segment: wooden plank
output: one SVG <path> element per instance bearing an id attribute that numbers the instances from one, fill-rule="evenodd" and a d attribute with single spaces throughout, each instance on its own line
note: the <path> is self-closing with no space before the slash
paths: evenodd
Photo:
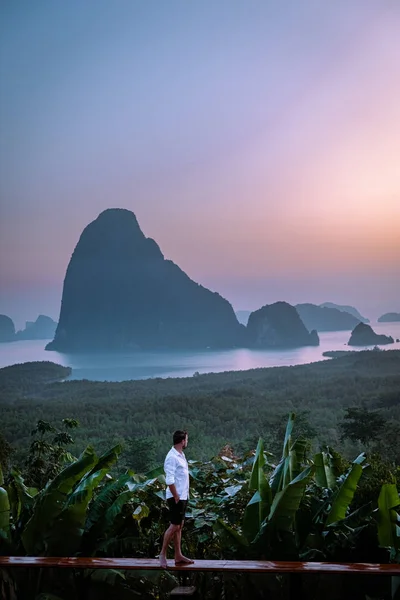
<path id="1" fill-rule="evenodd" d="M 257 561 L 213 560 L 197 560 L 192 564 L 175 566 L 171 559 L 168 563 L 168 569 L 174 571 L 217 571 L 268 573 L 344 573 L 395 575 L 400 575 L 400 564 L 346 563 L 314 562 Z M 128 570 L 157 570 L 161 569 L 158 559 L 132 558 L 73 557 L 41 557 L 19 556 L 1 556 L 0 561 L 0 567 L 45 567 L 99 569 L 106 568 Z"/>
<path id="2" fill-rule="evenodd" d="M 189 596 L 193 596 L 196 591 L 196 587 L 194 586 L 179 586 L 170 591 L 170 596 L 184 597 Z"/>

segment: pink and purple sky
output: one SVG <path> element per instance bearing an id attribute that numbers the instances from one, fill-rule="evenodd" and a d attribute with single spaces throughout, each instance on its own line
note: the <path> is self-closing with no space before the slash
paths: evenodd
<path id="1" fill-rule="evenodd" d="M 275 301 L 352 304 L 371 319 L 387 311 L 400 311 L 400 2 L 396 0 L 286 0 L 115 0 L 71 0 L 67 2 L 15 0 L 0 4 L 0 313 L 11 316 L 18 329 L 41 313 L 58 320 L 64 274 L 72 252 L 84 227 L 106 208 L 119 207 L 133 210 L 145 235 L 156 239 L 165 257 L 174 260 L 190 277 L 226 297 L 236 309 L 254 309 Z"/>

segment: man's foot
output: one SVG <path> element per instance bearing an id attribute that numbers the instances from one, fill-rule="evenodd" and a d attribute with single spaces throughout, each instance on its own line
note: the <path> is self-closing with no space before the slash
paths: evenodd
<path id="1" fill-rule="evenodd" d="M 165 555 L 160 554 L 159 556 L 159 560 L 161 568 L 167 568 L 167 560 Z"/>
<path id="2" fill-rule="evenodd" d="M 175 565 L 178 566 L 186 565 L 195 563 L 193 562 L 195 561 L 182 555 L 180 556 L 175 558 Z"/>

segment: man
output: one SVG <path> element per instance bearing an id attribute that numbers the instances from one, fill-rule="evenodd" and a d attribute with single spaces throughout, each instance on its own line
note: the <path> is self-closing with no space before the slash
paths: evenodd
<path id="1" fill-rule="evenodd" d="M 186 431 L 178 430 L 173 434 L 173 446 L 167 455 L 164 464 L 167 488 L 166 495 L 169 511 L 170 524 L 164 535 L 162 548 L 159 557 L 161 567 L 167 568 L 167 549 L 170 542 L 173 538 L 174 543 L 175 559 L 175 565 L 179 565 L 192 564 L 194 561 L 184 556 L 181 550 L 181 536 L 184 519 L 189 493 L 189 477 L 188 464 L 183 451 L 188 446 L 188 435 Z"/>

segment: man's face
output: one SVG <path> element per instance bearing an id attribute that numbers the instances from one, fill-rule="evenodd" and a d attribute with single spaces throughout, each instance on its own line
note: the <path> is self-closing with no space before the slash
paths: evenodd
<path id="1" fill-rule="evenodd" d="M 188 436 L 187 434 L 183 442 L 183 449 L 186 449 L 188 444 Z"/>

